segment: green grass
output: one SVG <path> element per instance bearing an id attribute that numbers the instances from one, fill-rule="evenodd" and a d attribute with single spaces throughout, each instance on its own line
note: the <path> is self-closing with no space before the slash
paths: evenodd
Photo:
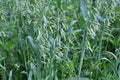
<path id="1" fill-rule="evenodd" d="M 0 80 L 119 80 L 120 78 L 120 9 L 120 5 L 119 0 L 0 0 Z"/>

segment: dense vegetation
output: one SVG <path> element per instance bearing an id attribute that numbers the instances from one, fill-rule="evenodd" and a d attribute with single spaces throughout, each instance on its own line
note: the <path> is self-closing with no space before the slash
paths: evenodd
<path id="1" fill-rule="evenodd" d="M 0 80 L 120 80 L 120 0 L 0 0 Z"/>

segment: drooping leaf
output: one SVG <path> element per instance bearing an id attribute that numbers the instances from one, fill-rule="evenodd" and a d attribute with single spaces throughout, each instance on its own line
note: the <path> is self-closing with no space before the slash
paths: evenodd
<path id="1" fill-rule="evenodd" d="M 68 27 L 68 32 L 69 34 L 72 30 L 73 25 L 77 22 L 77 20 L 73 20 Z"/>
<path id="2" fill-rule="evenodd" d="M 102 58 L 100 58 L 100 60 L 104 60 L 110 62 L 111 64 L 111 62 L 108 58 L 104 57 Z"/>
<path id="3" fill-rule="evenodd" d="M 117 60 L 117 56 L 113 53 L 109 51 L 105 51 L 104 54 L 111 55 L 116 59 L 114 60 Z"/>

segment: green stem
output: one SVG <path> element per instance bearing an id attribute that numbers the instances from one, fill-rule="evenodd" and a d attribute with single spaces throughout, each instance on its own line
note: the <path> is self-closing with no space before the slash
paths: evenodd
<path id="1" fill-rule="evenodd" d="M 80 75 L 82 67 L 84 57 L 85 51 L 85 46 L 86 48 L 85 44 L 86 46 L 86 41 L 87 35 L 86 37 L 87 29 L 87 25 L 86 27 L 87 23 L 86 21 L 86 24 L 84 28 L 83 40 L 82 41 L 82 46 L 80 59 L 78 72 L 78 80 L 80 80 Z"/>
<path id="2" fill-rule="evenodd" d="M 102 47 L 103 40 L 102 42 L 104 35 L 104 25 L 102 25 L 102 29 L 100 30 L 102 30 L 100 39 L 99 48 L 98 56 L 98 60 L 100 60 L 101 53 Z"/>

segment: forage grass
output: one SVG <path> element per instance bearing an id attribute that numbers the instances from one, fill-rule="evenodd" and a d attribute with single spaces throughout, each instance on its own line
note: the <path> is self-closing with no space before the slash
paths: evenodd
<path id="1" fill-rule="evenodd" d="M 120 1 L 118 0 L 0 0 L 0 80 L 102 80 L 119 80 L 120 76 L 119 74 L 120 72 L 119 68 L 120 68 L 120 39 L 119 29 L 120 21 Z"/>
<path id="2" fill-rule="evenodd" d="M 83 40 L 81 46 L 82 46 L 81 53 L 80 61 L 79 65 L 78 74 L 78 80 L 80 80 L 80 75 L 83 63 L 84 56 L 85 54 L 86 42 L 87 34 L 86 36 L 87 30 L 87 25 L 85 25 L 84 33 L 83 36 Z"/>
<path id="3" fill-rule="evenodd" d="M 87 31 L 87 23 L 86 19 L 87 21 L 87 13 L 86 8 L 83 1 L 80 2 L 82 12 L 84 19 L 86 22 L 85 22 L 84 30 L 83 35 L 83 39 L 81 45 L 82 46 L 81 51 L 81 55 L 79 64 L 78 75 L 78 80 L 80 80 L 80 75 L 83 63 L 83 61 L 85 53 L 86 45 Z"/>

